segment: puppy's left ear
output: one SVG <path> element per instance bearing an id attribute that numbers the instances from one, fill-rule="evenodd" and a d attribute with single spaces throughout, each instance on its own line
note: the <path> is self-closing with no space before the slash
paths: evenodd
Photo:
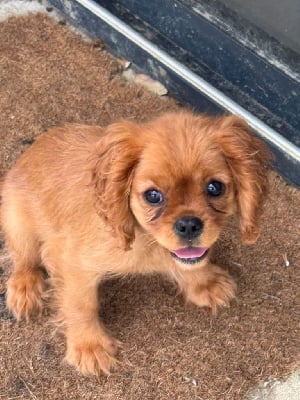
<path id="1" fill-rule="evenodd" d="M 123 247 L 128 250 L 134 238 L 134 231 L 135 221 L 129 206 L 129 196 L 135 167 L 138 162 L 142 149 L 139 125 L 128 121 L 121 122 L 112 124 L 107 127 L 105 132 L 105 136 L 98 141 L 95 152 L 92 159 L 92 185 L 94 187 L 96 198 L 96 211 L 105 218 L 112 228 L 114 232 L 119 238 Z"/>
<path id="2" fill-rule="evenodd" d="M 257 240 L 260 230 L 260 222 L 263 209 L 263 205 L 269 190 L 268 173 L 268 169 L 271 159 L 271 155 L 266 145 L 252 133 L 245 121 L 240 118 L 233 116 L 227 116 L 221 119 L 221 127 L 217 134 L 217 140 L 226 158 L 227 163 L 231 171 L 235 187 L 238 212 L 240 219 L 240 225 L 243 241 L 249 244 L 253 243 Z"/>

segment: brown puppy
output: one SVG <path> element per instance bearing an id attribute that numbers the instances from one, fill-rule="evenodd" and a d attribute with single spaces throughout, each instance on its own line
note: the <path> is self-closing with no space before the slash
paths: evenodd
<path id="1" fill-rule="evenodd" d="M 2 188 L 2 223 L 9 250 L 14 263 L 14 271 L 8 283 L 7 305 L 18 319 L 41 311 L 45 282 L 41 266 L 45 267 L 52 281 L 58 314 L 67 338 L 67 360 L 85 374 L 107 373 L 114 364 L 118 342 L 108 334 L 100 321 L 97 291 L 100 282 L 107 276 L 160 271 L 176 281 L 188 302 L 201 306 L 210 306 L 214 312 L 219 305 L 227 305 L 235 293 L 235 283 L 226 272 L 209 261 L 211 249 L 219 236 L 228 216 L 234 213 L 239 214 L 242 237 L 245 243 L 254 243 L 258 237 L 260 217 L 267 190 L 266 173 L 268 154 L 264 144 L 250 133 L 245 123 L 235 116 L 213 117 L 197 116 L 189 112 L 167 114 L 151 122 L 139 124 L 123 120 L 105 128 L 75 125 L 54 129 L 43 135 L 25 152 L 7 175 Z"/>

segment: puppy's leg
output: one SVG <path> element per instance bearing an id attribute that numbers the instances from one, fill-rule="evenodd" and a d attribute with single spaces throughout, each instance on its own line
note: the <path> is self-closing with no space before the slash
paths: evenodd
<path id="1" fill-rule="evenodd" d="M 116 363 L 114 356 L 116 354 L 119 343 L 106 332 L 99 319 L 98 289 L 99 279 L 90 276 L 85 272 L 73 269 L 71 273 L 63 279 L 63 287 L 59 294 L 60 310 L 63 328 L 64 328 L 67 342 L 67 348 L 66 359 L 70 364 L 75 366 L 80 372 L 86 375 L 98 375 L 102 372 L 108 374 L 110 370 Z"/>
<path id="2" fill-rule="evenodd" d="M 208 265 L 189 271 L 177 271 L 175 274 L 175 279 L 178 283 L 180 289 L 183 293 L 187 303 L 192 303 L 198 306 L 211 307 L 213 314 L 215 314 L 218 306 L 228 306 L 231 299 L 235 297 L 236 285 L 234 281 L 227 272 L 223 270 L 219 267 L 213 264 L 208 264 Z"/>
<path id="3" fill-rule="evenodd" d="M 7 289 L 7 305 L 17 319 L 24 317 L 27 321 L 33 313 L 40 313 L 42 309 L 42 298 L 46 288 L 44 274 L 40 267 L 40 261 L 39 251 L 40 245 L 34 233 L 30 231 L 28 223 L 22 217 L 18 218 L 17 211 L 11 219 L 5 221 L 3 225 L 5 232 L 7 245 L 13 262 L 13 272 L 8 282 Z"/>

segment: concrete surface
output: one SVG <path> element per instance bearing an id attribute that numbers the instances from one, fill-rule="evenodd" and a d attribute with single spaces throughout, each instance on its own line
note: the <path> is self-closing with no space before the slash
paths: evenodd
<path id="1" fill-rule="evenodd" d="M 292 373 L 287 379 L 283 380 L 278 380 L 270 377 L 264 381 L 261 385 L 256 388 L 252 390 L 245 396 L 245 400 L 300 400 L 300 368 Z"/>
<path id="2" fill-rule="evenodd" d="M 269 34 L 275 38 L 286 47 L 290 48 L 296 52 L 300 53 L 300 43 L 299 39 L 300 35 L 300 0 L 286 0 L 282 1 L 276 0 L 253 0 L 249 1 L 241 0 L 221 0 L 221 2 Z"/>

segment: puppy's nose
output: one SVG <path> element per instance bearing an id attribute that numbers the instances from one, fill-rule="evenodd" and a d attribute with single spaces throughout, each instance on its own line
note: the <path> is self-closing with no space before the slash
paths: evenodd
<path id="1" fill-rule="evenodd" d="M 199 218 L 195 217 L 184 216 L 175 221 L 174 230 L 177 235 L 184 239 L 190 240 L 195 238 L 199 236 L 201 233 L 203 229 L 203 223 Z"/>

